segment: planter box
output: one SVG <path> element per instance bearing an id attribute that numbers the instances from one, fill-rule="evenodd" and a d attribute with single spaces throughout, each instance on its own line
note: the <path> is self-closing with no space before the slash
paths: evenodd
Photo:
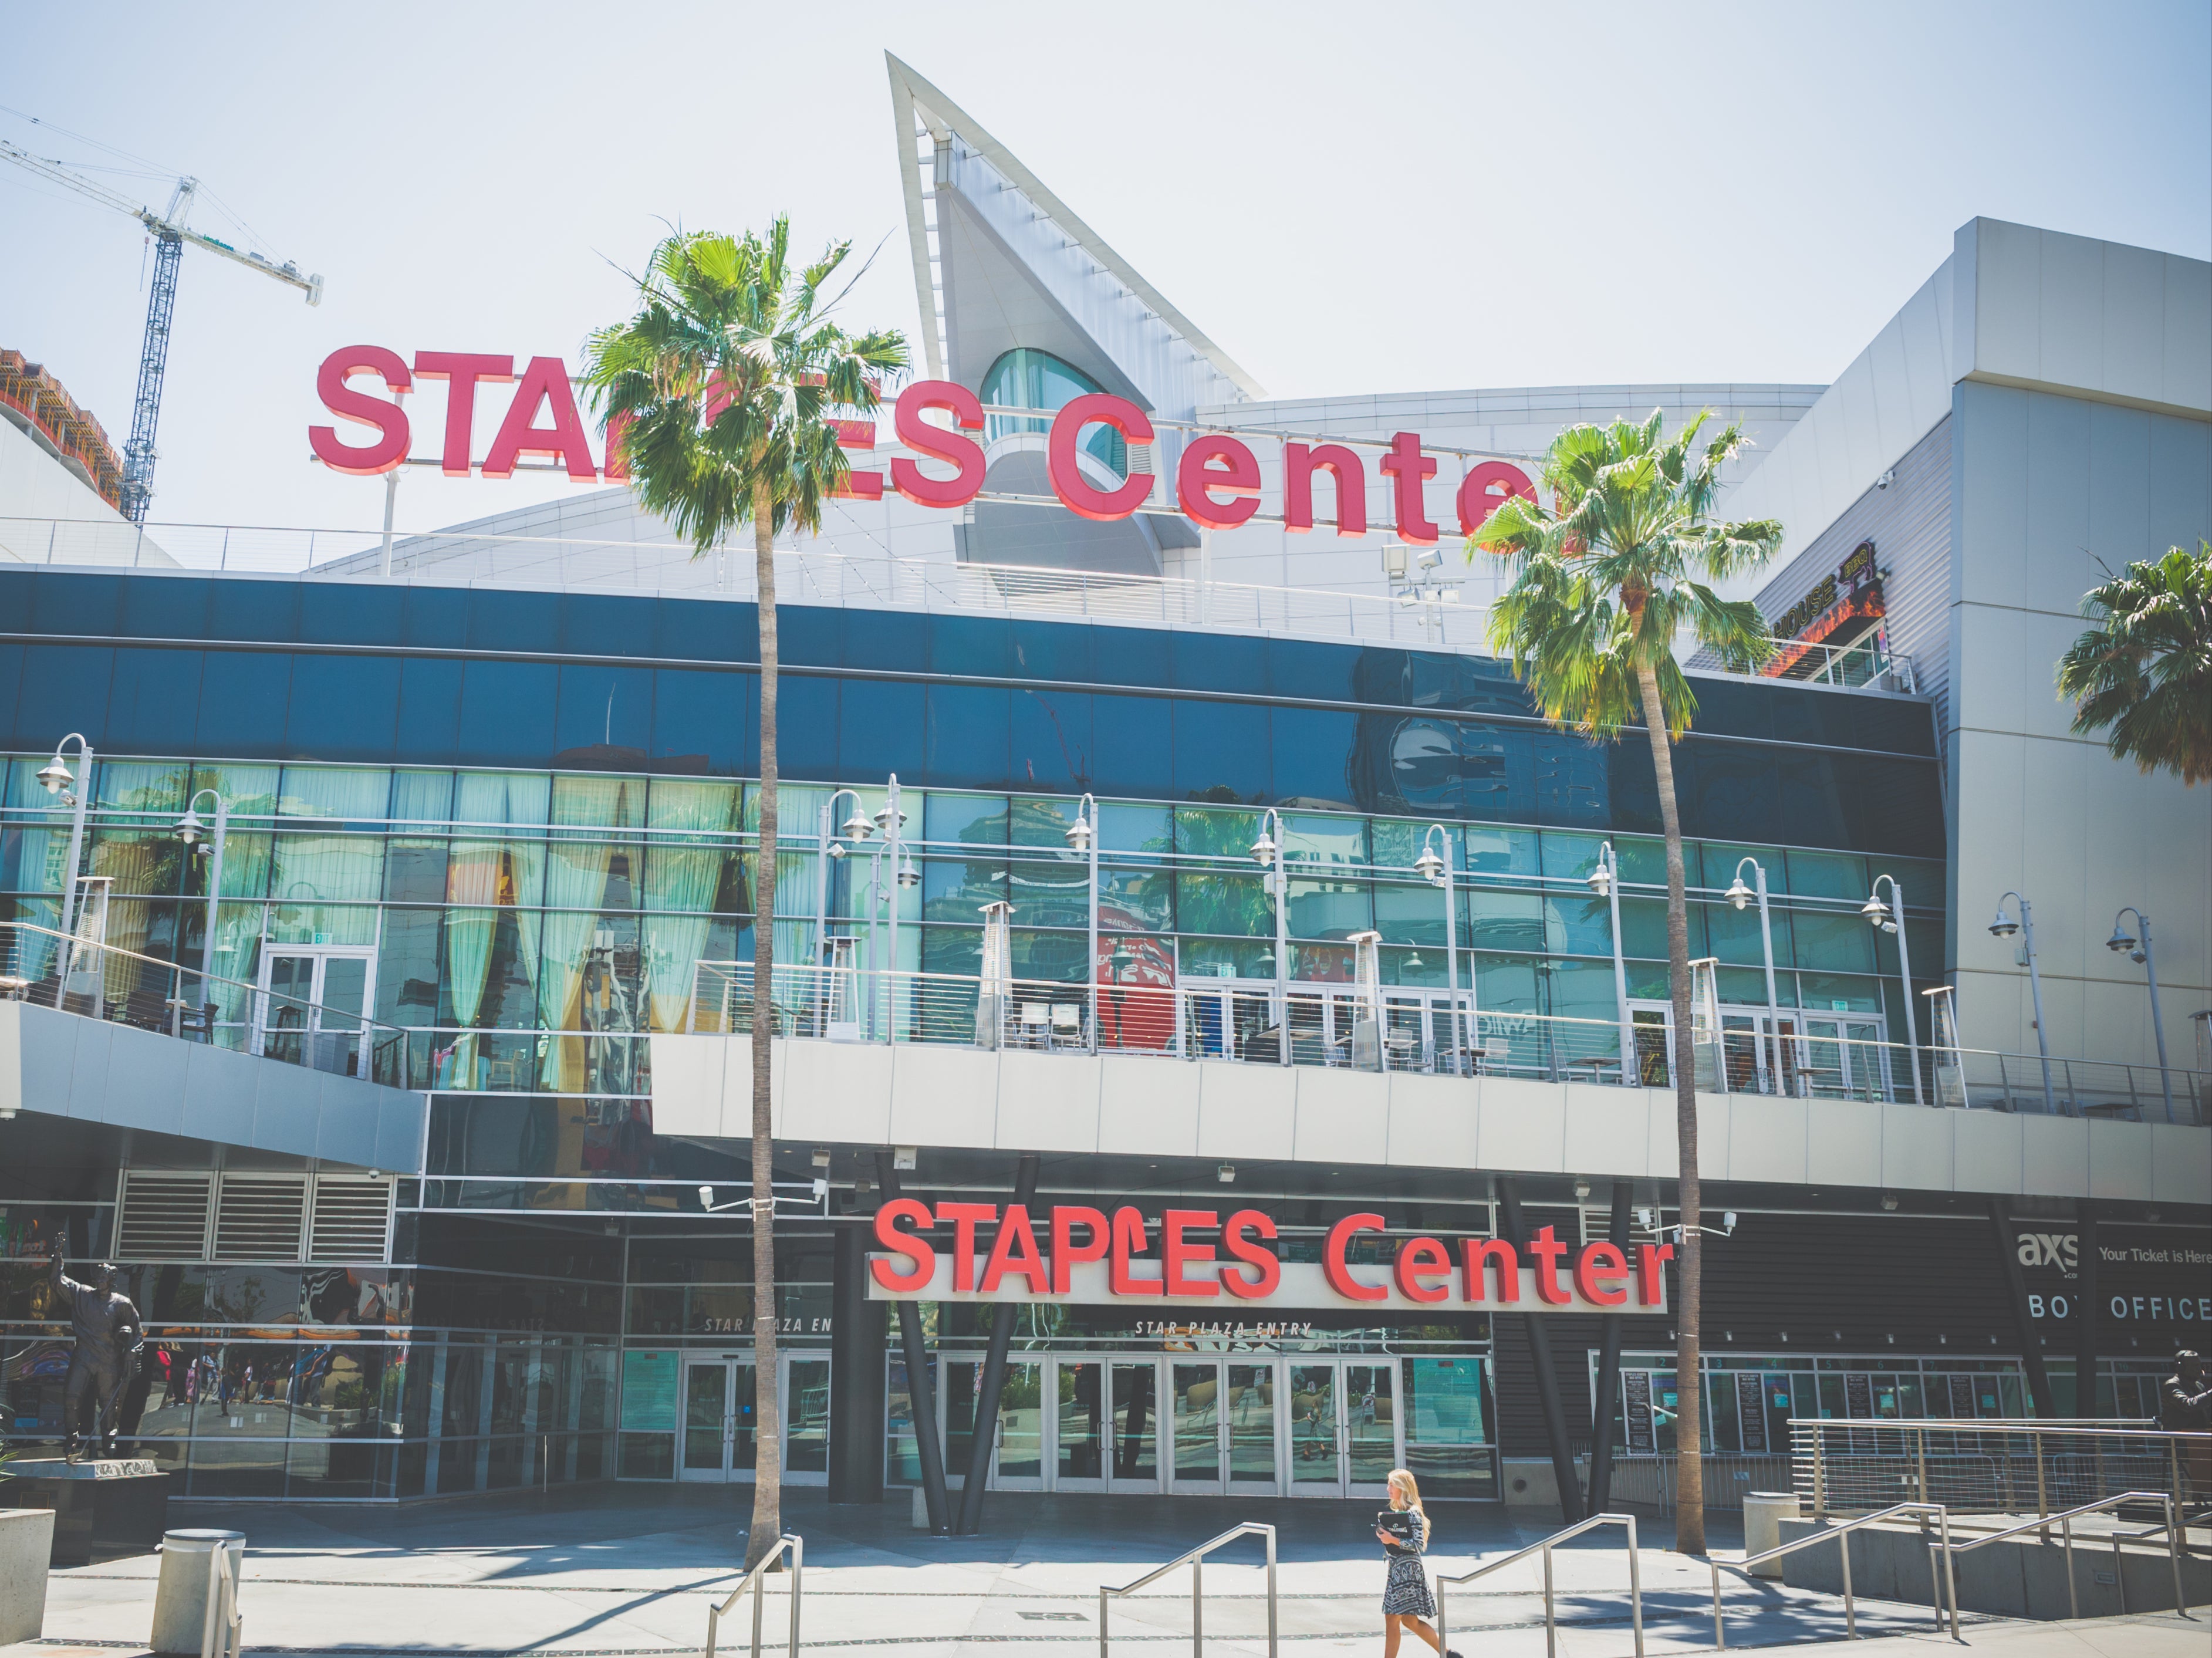
<path id="1" fill-rule="evenodd" d="M 56 1515 L 49 1509 L 16 1507 L 0 1510 L 0 1645 L 38 1640 L 41 1637 Z"/>
<path id="2" fill-rule="evenodd" d="M 125 1555 L 153 1552 L 165 1531 L 170 1477 L 147 1459 L 105 1459 L 68 1462 L 61 1459 L 17 1459 L 9 1465 L 14 1478 L 0 1481 L 0 1509 L 41 1509 L 53 1511 L 50 1563 L 57 1566 L 80 1565 Z"/>

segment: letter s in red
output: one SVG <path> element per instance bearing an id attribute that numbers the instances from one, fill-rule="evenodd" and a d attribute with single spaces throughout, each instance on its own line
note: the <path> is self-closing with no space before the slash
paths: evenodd
<path id="1" fill-rule="evenodd" d="M 927 1288 L 935 1274 L 936 1255 L 933 1247 L 915 1236 L 896 1230 L 896 1223 L 903 1219 L 915 1223 L 918 1230 L 926 1230 L 933 1224 L 929 1206 L 912 1199 L 896 1199 L 880 1206 L 874 1219 L 874 1234 L 878 1243 L 912 1264 L 905 1272 L 888 1260 L 871 1260 L 870 1269 L 877 1282 L 887 1290 L 902 1293 Z"/>
<path id="2" fill-rule="evenodd" d="M 979 400 L 969 389 L 950 381 L 924 380 L 908 386 L 895 404 L 895 428 L 900 443 L 924 457 L 949 463 L 957 468 L 955 477 L 945 480 L 927 476 L 912 459 L 896 456 L 890 465 L 891 484 L 897 494 L 917 505 L 941 508 L 960 507 L 973 500 L 982 486 L 986 468 L 981 447 L 957 432 L 982 430 L 985 422 Z M 951 412 L 955 431 L 923 421 L 924 410 L 943 409 Z"/>
<path id="3" fill-rule="evenodd" d="M 308 434 L 313 455 L 335 471 L 352 476 L 380 476 L 392 471 L 404 462 L 410 440 L 410 422 L 400 404 L 352 390 L 346 382 L 356 374 L 380 374 L 397 398 L 413 389 L 410 370 L 404 360 L 389 349 L 371 345 L 354 345 L 332 352 L 321 364 L 317 379 L 318 396 L 336 417 L 374 428 L 380 435 L 374 443 L 362 447 L 343 443 L 331 426 L 311 426 Z"/>

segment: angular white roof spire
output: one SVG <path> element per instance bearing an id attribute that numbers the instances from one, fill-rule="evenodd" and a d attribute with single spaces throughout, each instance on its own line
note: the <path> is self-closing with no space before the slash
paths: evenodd
<path id="1" fill-rule="evenodd" d="M 975 383 L 1002 349 L 1024 344 L 1066 356 L 1112 389 L 1168 416 L 1184 415 L 1198 404 L 1265 398 L 1265 392 L 1241 367 L 1176 308 L 972 118 L 896 56 L 886 54 L 926 360 L 932 376 Z M 998 280 L 1010 266 L 1027 292 L 1011 296 Z"/>

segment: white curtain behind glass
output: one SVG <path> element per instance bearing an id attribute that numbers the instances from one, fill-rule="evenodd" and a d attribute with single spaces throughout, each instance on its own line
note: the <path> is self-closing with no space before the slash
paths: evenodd
<path id="1" fill-rule="evenodd" d="M 661 781 L 654 786 L 651 799 L 651 822 L 656 829 L 684 833 L 656 835 L 647 850 L 644 903 L 647 912 L 644 938 L 649 1015 L 652 1029 L 665 1031 L 681 1028 L 698 963 L 712 926 L 712 909 L 726 859 L 735 853 L 734 833 L 739 827 L 740 792 L 735 784 Z"/>

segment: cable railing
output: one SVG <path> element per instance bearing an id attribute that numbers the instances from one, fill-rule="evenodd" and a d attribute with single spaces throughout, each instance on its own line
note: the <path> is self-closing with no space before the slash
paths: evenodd
<path id="1" fill-rule="evenodd" d="M 1973 1418 L 1880 1421 L 1853 1418 L 1792 1418 L 1792 1484 L 1801 1505 L 1816 1520 L 1881 1507 L 1902 1497 L 1941 1503 L 1954 1514 L 2033 1515 L 2045 1527 L 2064 1508 L 2141 1491 L 2166 1491 L 2177 1506 L 2212 1494 L 2203 1470 L 2212 1467 L 2212 1432 L 2174 1432 L 2150 1422 Z"/>
<path id="2" fill-rule="evenodd" d="M 1667 1024 L 1632 1017 L 1624 1066 L 1621 1020 L 1480 1010 L 1470 990 L 1295 981 L 1281 993 L 1269 982 L 1174 975 L 1164 963 L 1139 959 L 1124 977 L 1094 984 L 830 965 L 777 964 L 771 993 L 777 1035 L 864 1042 L 952 1045 L 1041 1053 L 1118 1054 L 1436 1075 L 1660 1088 L 1669 1087 L 1676 1048 Z M 2041 1114 L 2045 1098 L 2035 1058 L 1843 1036 L 1845 1022 L 1808 1015 L 1780 1037 L 1734 1027 L 1690 1044 L 1700 1090 L 1727 1094 L 1993 1108 Z M 2053 1060 L 2060 1114 L 2139 1121 L 2166 1120 L 2159 1070 L 2118 1062 Z M 747 961 L 698 962 L 680 1029 L 690 1033 L 752 1034 L 753 967 Z M 2177 1121 L 2202 1121 L 2212 1074 L 2169 1070 Z M 2034 1089 L 1997 1085 L 2036 1064 Z"/>
<path id="3" fill-rule="evenodd" d="M 783 603 L 969 615 L 1016 614 L 1442 648 L 1487 654 L 1488 607 L 1448 587 L 1398 594 L 909 556 L 890 552 L 882 535 L 835 501 L 824 535 L 777 549 L 778 594 Z M 653 592 L 750 603 L 757 597 L 750 550 L 698 556 L 690 542 L 457 530 L 401 536 L 392 542 L 388 576 L 382 536 L 362 530 L 0 517 L 0 556 L 40 565 L 296 574 L 319 580 Z M 1778 639 L 1776 661 L 1789 657 L 1790 680 L 1845 688 L 1913 691 L 1911 658 L 1865 641 L 1844 648 Z M 1771 671 L 1739 668 L 1713 652 L 1697 651 L 1685 663 L 1693 671 L 1741 677 L 1776 677 Z M 1014 506 L 1055 503 L 987 490 L 978 500 Z"/>
<path id="4" fill-rule="evenodd" d="M 1112 1600 L 1125 1597 L 1188 1564 L 1192 1570 L 1193 1658 L 1203 1658 L 1204 1621 L 1202 1569 L 1205 1557 L 1244 1535 L 1259 1535 L 1264 1540 L 1266 1557 L 1267 1649 L 1270 1658 L 1278 1658 L 1277 1546 L 1276 1528 L 1272 1525 L 1248 1521 L 1117 1588 L 1101 1584 L 1098 1593 L 1097 1639 L 1099 1658 L 1109 1658 L 1109 1610 Z"/>
<path id="5" fill-rule="evenodd" d="M 2073 1521 L 2093 1514 L 2118 1512 L 2124 1503 L 2160 1504 L 2166 1519 L 2163 1527 L 2172 1578 L 2173 1610 L 2190 1619 L 2182 1582 L 2180 1526 L 2175 1523 L 2176 1502 L 2172 1493 L 2156 1491 L 2124 1492 L 2086 1503 L 2051 1515 L 1960 1542 L 1930 1543 L 1931 1569 L 1935 1552 L 1940 1547 L 1944 1555 L 1944 1577 L 1951 1586 L 1951 1632 L 1955 1640 L 1959 1631 L 1955 1561 L 1958 1556 L 2032 1532 L 2039 1532 L 2047 1543 L 2050 1524 L 2056 1522 L 2062 1532 L 2069 1618 L 2077 1620 L 2081 1617 L 2075 1559 Z M 2117 1529 L 2108 1534 L 2114 1563 L 2112 1579 L 2121 1615 L 2127 1612 L 2123 1542 L 2129 1540 Z"/>
<path id="6" fill-rule="evenodd" d="M 1602 1526 L 1617 1525 L 1626 1527 L 1634 1649 L 1637 1658 L 1643 1658 L 1644 1651 L 1636 1519 L 1632 1515 L 1601 1513 L 1504 1557 L 1455 1576 L 1437 1576 L 1435 1597 L 1437 1625 L 1437 1648 L 1449 1651 L 1445 1587 L 1466 1585 L 1534 1554 L 1541 1555 L 1547 1658 L 1556 1658 L 1557 1627 L 1554 1601 L 1553 1554 L 1558 1546 Z"/>
<path id="7" fill-rule="evenodd" d="M 362 1011 L 313 1000 L 270 987 L 205 974 L 179 963 L 27 922 L 0 922 L 0 997 L 176 1038 L 202 1042 L 334 1075 L 362 1078 L 392 1087 L 413 1087 L 410 1031 L 368 1018 Z"/>
<path id="8" fill-rule="evenodd" d="M 1942 1504 L 1913 1501 L 1902 1503 L 1835 1525 L 1736 1562 L 1722 1562 L 1717 1557 L 1709 1556 L 1715 1649 L 1725 1648 L 1723 1614 L 1720 1576 L 1723 1568 L 1746 1576 L 1753 1567 L 1832 1540 L 1840 1546 L 1842 1592 L 1845 1612 L 1845 1639 L 1856 1639 L 1855 1600 L 1848 1536 L 1852 1532 L 1905 1514 L 1919 1516 L 1923 1531 L 1931 1515 L 1939 1524 L 1944 1571 L 1950 1568 L 1949 1516 Z M 1934 1546 L 1930 1546 L 1931 1601 L 1939 1632 L 1944 1625 L 1947 1599 Z M 1949 1596 L 1953 1634 L 1956 1634 L 1955 1583 Z"/>
<path id="9" fill-rule="evenodd" d="M 804 1540 L 796 1533 L 783 1533 L 760 1562 L 754 1565 L 726 1599 L 708 1610 L 704 1658 L 716 1658 L 720 1619 L 733 1610 L 749 1590 L 753 1595 L 750 1635 L 750 1658 L 761 1658 L 765 1594 L 762 1578 L 788 1556 L 790 1563 L 790 1581 L 787 1658 L 799 1658 L 800 1645 Z"/>

